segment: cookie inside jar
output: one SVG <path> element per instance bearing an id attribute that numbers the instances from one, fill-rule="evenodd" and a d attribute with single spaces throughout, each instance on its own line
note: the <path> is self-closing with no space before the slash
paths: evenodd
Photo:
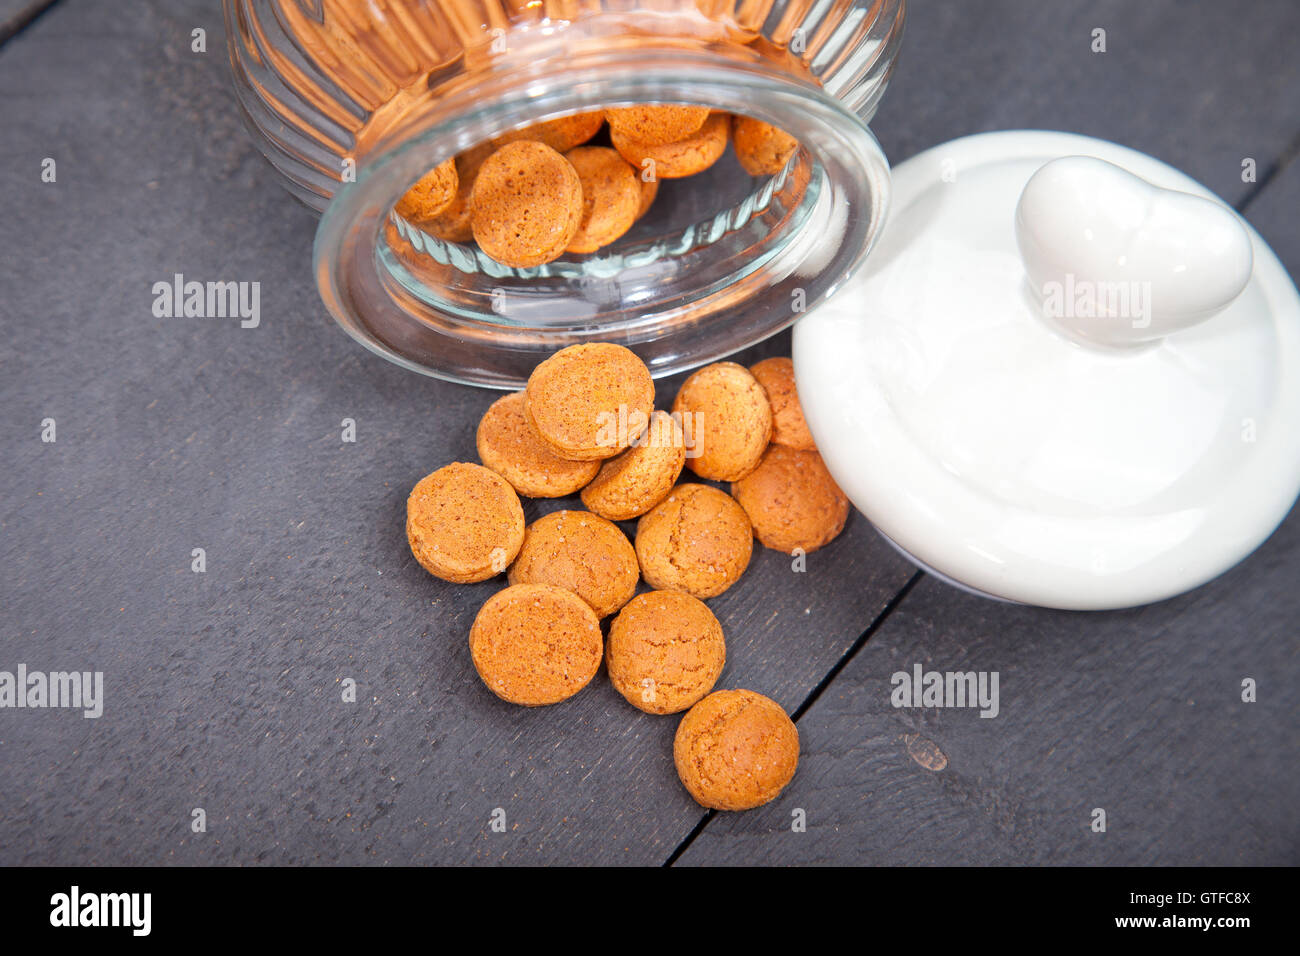
<path id="1" fill-rule="evenodd" d="M 579 281 L 589 302 L 600 308 L 602 283 L 619 273 L 618 288 L 610 290 L 611 304 L 628 301 L 628 277 L 641 273 L 653 284 L 657 263 L 688 260 L 691 253 L 721 244 L 735 246 L 735 258 L 725 272 L 745 269 L 744 251 L 789 220 L 806 196 L 809 176 L 799 174 L 800 144 L 791 134 L 761 120 L 700 105 L 651 103 L 572 113 L 519 127 L 477 143 L 428 170 L 397 202 L 388 217 L 387 230 L 393 256 L 421 289 L 458 287 L 453 272 L 501 280 L 490 310 L 506 319 L 511 291 L 545 295 L 549 285 Z M 526 296 L 513 305 L 526 308 Z"/>

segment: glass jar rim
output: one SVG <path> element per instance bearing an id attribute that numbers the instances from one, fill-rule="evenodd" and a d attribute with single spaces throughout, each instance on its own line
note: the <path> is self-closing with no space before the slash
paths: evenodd
<path id="1" fill-rule="evenodd" d="M 549 330 L 479 327 L 442 316 L 388 282 L 376 255 L 391 209 L 406 189 L 431 167 L 506 131 L 548 119 L 611 106 L 652 102 L 708 105 L 715 110 L 744 114 L 782 128 L 802 144 L 833 189 L 817 201 L 811 220 L 783 251 L 783 269 L 807 275 L 830 269 L 818 282 L 829 294 L 861 265 L 883 225 L 889 194 L 888 162 L 866 124 L 820 87 L 755 58 L 644 41 L 632 49 L 597 49 L 561 59 L 541 57 L 530 63 L 469 78 L 453 93 L 440 91 L 359 152 L 356 180 L 341 187 L 323 214 L 314 240 L 313 267 L 321 297 L 337 323 L 364 347 L 408 369 L 444 379 L 501 388 L 519 387 L 522 371 L 559 347 L 582 341 L 652 342 L 671 335 L 677 324 L 700 330 L 695 316 L 666 314 L 661 322 L 641 321 L 636 329 L 600 327 Z M 789 326 L 799 313 L 781 316 L 769 310 L 765 319 L 738 319 L 733 330 L 721 325 L 721 315 L 709 314 L 717 338 L 680 351 L 661 341 L 651 372 L 660 377 L 710 361 Z M 382 314 L 387 328 L 377 329 L 375 320 Z M 743 301 L 738 288 L 730 298 Z"/>

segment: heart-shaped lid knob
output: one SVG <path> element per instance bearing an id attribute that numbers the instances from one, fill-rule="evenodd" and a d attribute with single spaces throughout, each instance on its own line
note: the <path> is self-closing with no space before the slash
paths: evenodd
<path id="1" fill-rule="evenodd" d="M 1253 251 L 1249 234 L 1236 214 L 1220 202 L 1190 193 L 1159 187 L 1112 163 L 1091 156 L 1068 156 L 1046 163 L 1026 183 L 1016 208 L 1015 233 L 1026 272 L 1045 318 L 1091 343 L 1120 347 L 1143 344 L 1197 324 L 1221 311 L 1244 291 L 1253 271 Z"/>

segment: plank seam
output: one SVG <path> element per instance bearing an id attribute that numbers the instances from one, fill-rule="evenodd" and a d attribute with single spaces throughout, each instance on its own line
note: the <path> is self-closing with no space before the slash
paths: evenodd
<path id="1" fill-rule="evenodd" d="M 845 653 L 818 683 L 800 705 L 793 713 L 791 719 L 796 723 L 811 707 L 826 689 L 868 642 L 924 576 L 924 572 L 918 569 L 913 574 Z"/>
<path id="2" fill-rule="evenodd" d="M 811 707 L 825 690 L 862 649 L 925 575 L 918 569 L 888 602 L 862 633 L 809 693 L 791 715 L 792 721 L 797 722 Z M 672 867 L 676 862 L 715 817 L 718 811 L 711 809 L 705 813 L 688 834 L 664 862 L 663 867 Z"/>
<path id="3" fill-rule="evenodd" d="M 1274 179 L 1278 177 L 1300 154 L 1300 131 L 1296 136 L 1286 145 L 1277 159 L 1266 168 L 1263 174 L 1254 185 L 1253 189 L 1241 200 L 1234 207 L 1238 213 L 1244 215 L 1246 211 Z"/>
<path id="4" fill-rule="evenodd" d="M 5 23 L 0 23 L 0 48 L 33 24 L 40 17 L 57 4 L 60 0 L 43 0 L 45 1 L 32 6 Z"/>

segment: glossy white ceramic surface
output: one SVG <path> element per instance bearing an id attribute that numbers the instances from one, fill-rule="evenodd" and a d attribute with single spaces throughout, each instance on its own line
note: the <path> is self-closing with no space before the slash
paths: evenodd
<path id="1" fill-rule="evenodd" d="M 1254 271 L 1243 292 L 1210 318 L 1195 314 L 1231 288 L 1232 277 L 1217 276 L 1184 294 L 1163 337 L 1126 349 L 1085 343 L 1042 307 L 1042 282 L 1029 279 L 1016 238 L 1016 210 L 1027 183 L 1045 164 L 1065 156 L 1089 156 L 1118 166 L 1153 185 L 1218 202 L 1198 183 L 1153 158 L 1103 141 L 1061 133 L 1009 132 L 971 137 L 942 145 L 899 166 L 894 173 L 894 203 L 884 234 L 863 273 L 796 326 L 794 364 L 805 413 L 828 467 L 854 503 L 883 533 L 917 561 L 972 589 L 1009 600 L 1061 608 L 1096 609 L 1132 606 L 1172 596 L 1215 577 L 1250 553 L 1281 522 L 1300 490 L 1300 303 L 1294 285 L 1265 243 L 1246 225 Z M 1088 265 L 1079 275 L 1096 277 L 1104 271 Z M 1211 219 L 1197 208 L 1189 219 Z M 1048 213 L 1029 216 L 1040 227 Z"/>
<path id="2" fill-rule="evenodd" d="M 1119 347 L 1145 343 L 1202 322 L 1223 309 L 1243 291 L 1252 274 L 1253 256 L 1251 237 L 1235 212 L 1221 203 L 1191 193 L 1161 188 L 1113 164 L 1090 156 L 1069 156 L 1046 163 L 1026 183 L 1016 209 L 1016 239 L 1031 287 L 1038 293 L 1045 318 L 1059 322 L 1064 330 L 1090 342 Z"/>

